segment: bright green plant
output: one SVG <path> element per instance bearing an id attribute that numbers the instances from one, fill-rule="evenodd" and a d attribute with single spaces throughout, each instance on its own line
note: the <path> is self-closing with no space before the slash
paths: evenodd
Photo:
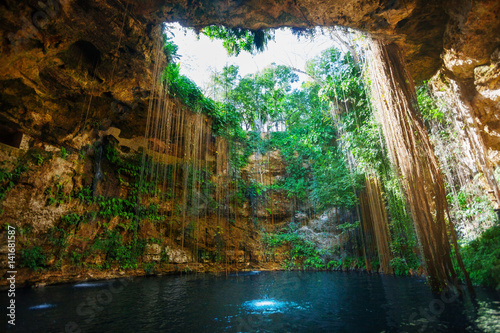
<path id="1" fill-rule="evenodd" d="M 21 249 L 21 258 L 20 267 L 27 267 L 34 270 L 38 270 L 46 267 L 47 256 L 43 250 L 40 246 L 32 246 L 32 247 Z"/>
<path id="2" fill-rule="evenodd" d="M 431 96 L 427 82 L 423 82 L 420 86 L 417 87 L 417 99 L 418 103 L 422 116 L 425 121 L 429 121 L 442 122 L 444 121 L 444 114 L 442 110 L 438 106 L 435 99 Z"/>
<path id="3" fill-rule="evenodd" d="M 267 43 L 275 37 L 270 30 L 251 30 L 239 28 L 227 28 L 223 26 L 214 26 L 205 27 L 202 31 L 202 33 L 212 39 L 218 39 L 223 41 L 223 47 L 227 50 L 228 54 L 237 56 L 241 51 L 246 51 L 252 53 L 260 52 L 263 51 Z"/>
<path id="4" fill-rule="evenodd" d="M 151 275 L 155 273 L 157 263 L 153 261 L 154 262 L 145 263 L 143 264 L 143 268 L 146 274 L 147 275 Z"/>
<path id="5" fill-rule="evenodd" d="M 65 224 L 77 226 L 79 223 L 84 221 L 86 217 L 75 213 L 70 213 L 62 216 L 61 217 L 61 221 L 64 225 Z"/>
<path id="6" fill-rule="evenodd" d="M 70 153 L 63 147 L 61 147 L 60 154 L 61 158 L 66 159 L 67 157 Z"/>
<path id="7" fill-rule="evenodd" d="M 49 229 L 47 234 L 49 242 L 53 245 L 58 248 L 64 248 L 68 243 L 68 238 L 69 234 L 66 230 L 65 228 L 60 228 L 56 226 L 53 226 L 53 227 Z"/>
<path id="8" fill-rule="evenodd" d="M 466 268 L 469 273 L 471 279 L 474 284 L 484 286 L 495 288 L 499 288 L 500 284 L 500 226 L 497 224 L 487 230 L 478 238 L 462 246 L 461 251 L 462 257 Z M 457 272 L 461 272 L 458 268 Z"/>
<path id="9" fill-rule="evenodd" d="M 317 248 L 315 244 L 302 238 L 302 237 L 294 233 L 280 233 L 278 234 L 263 234 L 263 241 L 267 248 L 266 252 L 272 255 L 276 248 L 284 245 L 288 246 L 289 250 L 284 253 L 289 258 L 282 263 L 285 269 L 324 269 L 326 266 L 323 256 Z"/>
<path id="10" fill-rule="evenodd" d="M 28 166 L 22 163 L 21 163 L 11 172 L 4 168 L 0 167 L 0 203 L 4 199 L 7 192 L 13 188 L 18 182 L 21 175 L 25 172 L 29 170 Z"/>
<path id="11" fill-rule="evenodd" d="M 83 261 L 83 254 L 80 253 L 76 251 L 72 251 L 69 253 L 69 257 L 71 261 L 74 266 L 80 266 L 84 264 Z"/>

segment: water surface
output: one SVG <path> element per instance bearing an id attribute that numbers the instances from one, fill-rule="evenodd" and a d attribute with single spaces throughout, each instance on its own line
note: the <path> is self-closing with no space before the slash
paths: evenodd
<path id="1" fill-rule="evenodd" d="M 452 293 L 432 294 L 423 280 L 405 277 L 383 276 L 374 274 L 331 272 L 251 272 L 246 274 L 168 276 L 79 283 L 72 285 L 49 286 L 36 289 L 18 289 L 16 296 L 17 308 L 16 327 L 10 327 L 8 331 L 19 332 L 259 332 L 500 332 L 500 296 L 496 291 L 477 289 L 478 297 L 475 303 L 467 297 L 459 299 Z"/>

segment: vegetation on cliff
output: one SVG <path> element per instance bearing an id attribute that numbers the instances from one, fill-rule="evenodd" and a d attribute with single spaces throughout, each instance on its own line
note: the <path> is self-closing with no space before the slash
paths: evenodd
<path id="1" fill-rule="evenodd" d="M 238 67 L 232 65 L 213 75 L 211 87 L 213 99 L 206 97 L 193 81 L 181 74 L 177 46 L 165 35 L 161 49 L 168 61 L 154 87 L 147 116 L 146 143 L 142 150 L 130 153 L 110 136 L 103 137 L 96 129 L 94 143 L 77 152 L 60 148 L 57 155 L 32 148 L 26 155 L 30 162 L 0 168 L 0 202 L 18 185 L 24 172 L 72 162 L 72 176 L 55 175 L 40 195 L 47 209 L 61 212 L 50 227 L 42 231 L 23 226 L 21 266 L 34 270 L 57 269 L 69 264 L 82 269 L 142 269 L 147 275 L 166 267 L 177 270 L 177 265 L 192 262 L 240 266 L 247 261 L 258 266 L 275 262 L 285 269 L 363 269 L 401 275 L 413 274 L 426 267 L 433 276 L 452 276 L 461 263 L 454 259 L 442 275 L 429 258 L 460 252 L 474 283 L 497 287 L 499 263 L 499 237 L 489 196 L 482 192 L 481 175 L 463 174 L 452 167 L 460 164 L 460 155 L 442 147 L 458 147 L 456 128 L 451 125 L 449 109 L 439 107 L 424 85 L 416 90 L 419 105 L 411 114 L 418 120 L 421 116 L 429 135 L 440 162 L 425 176 L 434 179 L 444 170 L 447 195 L 438 197 L 451 207 L 447 216 L 440 210 L 440 241 L 449 251 L 430 253 L 433 244 L 422 242 L 422 237 L 429 240 L 435 235 L 421 228 L 416 232 L 414 223 L 423 202 L 409 196 L 408 173 L 403 173 L 394 156 L 394 140 L 387 137 L 374 104 L 364 54 L 352 48 L 346 53 L 332 47 L 308 62 L 306 73 L 311 79 L 298 87 L 296 68 L 273 64 L 257 73 L 241 76 Z M 229 52 L 260 51 L 272 34 L 211 26 L 203 31 L 211 37 L 223 39 Z M 448 240 L 453 231 L 448 227 L 452 221 L 458 224 L 459 243 L 450 246 Z M 428 217 L 433 218 L 432 209 L 442 203 L 427 206 Z M 470 224 L 483 231 L 471 235 Z M 415 155 L 429 158 L 424 150 Z M 411 167 L 422 166 L 421 160 Z"/>

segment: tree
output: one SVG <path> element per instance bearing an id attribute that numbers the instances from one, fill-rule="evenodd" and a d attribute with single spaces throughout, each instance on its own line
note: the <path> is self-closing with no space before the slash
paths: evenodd
<path id="1" fill-rule="evenodd" d="M 298 82 L 298 75 L 294 73 L 291 69 L 285 66 L 272 64 L 259 73 L 251 74 L 241 78 L 238 73 L 238 67 L 233 65 L 224 67 L 220 73 L 216 73 L 212 76 L 211 85 L 214 95 L 218 100 L 233 104 L 244 120 L 244 124 L 245 128 L 259 131 L 264 131 L 267 125 L 273 122 L 282 121 L 286 111 L 287 97 L 292 89 L 292 83 Z"/>
<path id="2" fill-rule="evenodd" d="M 228 66 L 224 66 L 221 72 L 215 72 L 211 75 L 209 88 L 212 90 L 211 95 L 216 100 L 220 102 L 226 102 L 234 104 L 232 97 L 232 92 L 241 78 L 239 74 L 239 67 L 235 65 L 230 65 Z"/>

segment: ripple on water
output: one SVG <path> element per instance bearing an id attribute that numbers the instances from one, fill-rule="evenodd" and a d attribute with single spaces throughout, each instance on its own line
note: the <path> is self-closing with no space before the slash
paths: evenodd
<path id="1" fill-rule="evenodd" d="M 77 288 L 85 288 L 100 287 L 108 285 L 107 283 L 97 282 L 99 283 L 91 283 L 85 282 L 83 283 L 76 284 L 72 287 Z"/>
<path id="2" fill-rule="evenodd" d="M 243 303 L 243 308 L 247 309 L 252 313 L 263 313 L 267 314 L 272 313 L 276 313 L 280 312 L 281 313 L 285 312 L 289 310 L 298 310 L 305 309 L 309 307 L 308 305 L 300 305 L 294 302 L 290 302 L 280 301 L 273 299 L 256 299 L 258 300 L 253 300 Z"/>
<path id="3" fill-rule="evenodd" d="M 242 272 L 238 272 L 227 275 L 230 277 L 239 276 L 252 276 L 257 275 L 261 273 L 261 271 L 246 271 Z"/>
<path id="4" fill-rule="evenodd" d="M 30 310 L 38 310 L 50 308 L 57 306 L 53 304 L 44 303 L 46 304 L 43 304 L 32 306 L 28 309 Z"/>

